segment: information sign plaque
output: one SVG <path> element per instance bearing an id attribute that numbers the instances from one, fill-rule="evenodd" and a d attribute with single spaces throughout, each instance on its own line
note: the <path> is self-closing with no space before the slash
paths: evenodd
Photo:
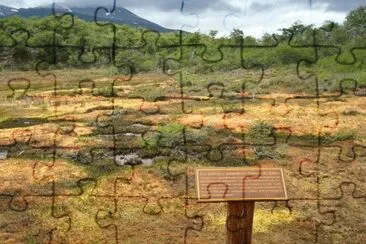
<path id="1" fill-rule="evenodd" d="M 277 200 L 287 200 L 287 195 L 282 168 L 265 168 L 249 167 L 247 168 L 198 168 L 195 173 L 197 198 L 199 202 L 215 202 L 238 201 L 254 201 Z"/>

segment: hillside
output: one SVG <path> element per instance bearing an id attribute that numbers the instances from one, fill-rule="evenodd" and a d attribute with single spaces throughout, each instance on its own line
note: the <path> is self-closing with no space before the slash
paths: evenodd
<path id="1" fill-rule="evenodd" d="M 140 17 L 136 15 L 130 11 L 122 7 L 118 7 L 111 13 L 105 13 L 101 9 L 97 17 L 99 21 L 103 21 L 112 22 L 118 24 L 122 24 L 154 30 L 161 32 L 166 32 L 173 31 L 157 24 Z M 52 5 L 42 7 L 30 8 L 20 8 L 18 9 L 0 5 L 0 18 L 5 18 L 16 15 L 24 18 L 28 18 L 34 16 L 40 17 L 44 17 L 52 15 Z M 55 9 L 57 14 L 71 13 L 75 16 L 87 21 L 95 21 L 95 7 L 71 8 L 61 6 L 56 6 Z"/>

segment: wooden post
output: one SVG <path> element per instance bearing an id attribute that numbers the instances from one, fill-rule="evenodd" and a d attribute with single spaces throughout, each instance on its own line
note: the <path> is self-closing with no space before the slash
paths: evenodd
<path id="1" fill-rule="evenodd" d="M 246 167 L 248 168 L 198 168 L 195 173 L 197 202 L 227 202 L 226 241 L 227 244 L 251 244 L 253 222 L 255 201 L 274 200 L 288 200 L 283 173 L 283 169 L 277 168 Z"/>
<path id="2" fill-rule="evenodd" d="M 253 219 L 255 205 L 255 201 L 227 201 L 227 220 L 226 224 L 227 232 L 226 244 L 251 244 L 252 231 Z"/>

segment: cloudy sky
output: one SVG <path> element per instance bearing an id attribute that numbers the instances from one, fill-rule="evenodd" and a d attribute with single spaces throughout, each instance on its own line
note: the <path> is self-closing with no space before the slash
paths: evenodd
<path id="1" fill-rule="evenodd" d="M 179 29 L 183 29 L 187 31 L 199 31 L 207 33 L 211 30 L 218 30 L 220 35 L 227 35 L 234 28 L 239 28 L 243 30 L 245 34 L 252 35 L 259 37 L 266 33 L 275 33 L 278 29 L 287 27 L 296 21 L 300 21 L 305 24 L 312 24 L 319 25 L 327 20 L 342 22 L 349 11 L 362 5 L 366 5 L 366 0 L 122 0 L 117 0 L 117 5 L 128 9 L 140 16 L 168 28 Z M 98 6 L 111 7 L 114 0 L 54 0 L 58 3 L 69 7 L 78 6 Z M 0 4 L 15 7 L 33 7 L 52 3 L 52 0 L 0 0 Z M 182 1 L 185 3 L 182 9 Z"/>

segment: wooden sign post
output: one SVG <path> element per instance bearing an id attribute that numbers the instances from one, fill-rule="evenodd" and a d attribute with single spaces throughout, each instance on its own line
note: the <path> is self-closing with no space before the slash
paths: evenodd
<path id="1" fill-rule="evenodd" d="M 247 167 L 245 168 L 202 168 L 196 169 L 195 180 L 196 178 L 196 191 L 198 202 L 228 202 L 227 207 L 227 219 L 226 223 L 227 235 L 227 244 L 250 244 L 251 240 L 255 201 L 287 200 L 287 194 L 282 169 L 276 168 Z"/>

